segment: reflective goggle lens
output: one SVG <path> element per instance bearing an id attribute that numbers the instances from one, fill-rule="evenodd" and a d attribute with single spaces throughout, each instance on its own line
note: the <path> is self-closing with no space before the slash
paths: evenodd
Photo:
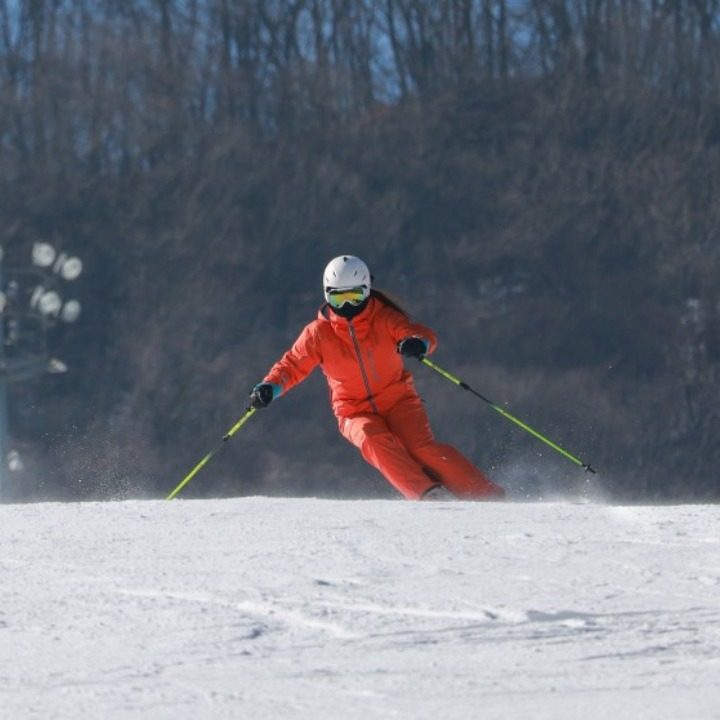
<path id="1" fill-rule="evenodd" d="M 359 305 L 365 298 L 365 289 L 361 287 L 344 290 L 328 290 L 328 300 L 331 305 L 336 308 L 339 308 L 346 303 L 350 303 L 352 305 Z"/>

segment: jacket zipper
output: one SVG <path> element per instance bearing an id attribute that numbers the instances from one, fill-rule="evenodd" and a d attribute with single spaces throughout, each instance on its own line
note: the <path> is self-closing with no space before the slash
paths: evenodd
<path id="1" fill-rule="evenodd" d="M 374 412 L 378 414 L 378 410 L 373 398 L 369 382 L 364 363 L 363 362 L 358 341 L 351 321 L 348 320 L 349 333 L 352 340 L 360 368 L 362 377 L 368 396 L 367 398 Z"/>

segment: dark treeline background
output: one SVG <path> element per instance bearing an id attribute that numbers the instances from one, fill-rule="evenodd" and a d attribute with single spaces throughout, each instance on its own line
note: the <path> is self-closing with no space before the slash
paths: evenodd
<path id="1" fill-rule="evenodd" d="M 720 249 L 720 1 L 708 0 L 0 0 L 0 218 L 7 261 L 28 256 L 33 242 L 45 240 L 84 258 L 85 273 L 78 285 L 85 312 L 80 322 L 51 336 L 52 351 L 68 363 L 71 372 L 11 388 L 11 435 L 27 464 L 6 489 L 8 499 L 157 496 L 170 490 L 243 412 L 248 392 L 318 310 L 324 264 L 338 253 L 357 253 L 371 265 L 375 279 L 441 335 L 437 361 L 602 471 L 595 485 L 615 498 L 704 499 L 720 496 Z M 391 493 L 337 433 L 319 374 L 251 422 L 187 489 L 184 494 L 308 493 L 379 497 Z M 521 496 L 583 491 L 583 472 L 424 367 L 414 369 L 436 430 Z"/>

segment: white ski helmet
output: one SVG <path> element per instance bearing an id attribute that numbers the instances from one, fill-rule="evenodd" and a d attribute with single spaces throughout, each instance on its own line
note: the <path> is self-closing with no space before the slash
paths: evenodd
<path id="1" fill-rule="evenodd" d="M 369 297 L 371 288 L 371 273 L 366 263 L 356 256 L 344 255 L 335 258 L 329 262 L 325 269 L 323 277 L 323 288 L 326 301 L 330 303 L 330 291 L 347 290 L 358 288 L 362 288 L 363 292 L 362 299 L 363 301 Z"/>

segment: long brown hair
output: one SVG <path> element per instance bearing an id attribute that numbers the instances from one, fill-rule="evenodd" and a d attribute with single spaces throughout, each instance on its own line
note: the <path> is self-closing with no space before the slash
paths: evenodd
<path id="1" fill-rule="evenodd" d="M 394 309 L 409 318 L 409 313 L 396 301 L 384 291 L 372 288 L 371 291 L 371 296 L 376 298 L 382 303 Z"/>

